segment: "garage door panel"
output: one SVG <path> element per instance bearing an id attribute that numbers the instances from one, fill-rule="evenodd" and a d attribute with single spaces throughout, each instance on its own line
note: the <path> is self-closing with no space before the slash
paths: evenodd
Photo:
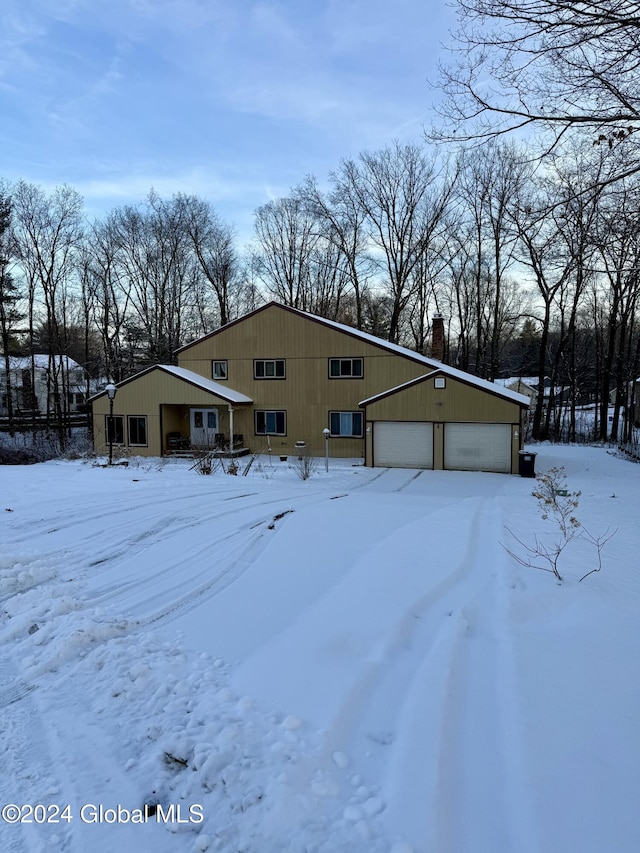
<path id="1" fill-rule="evenodd" d="M 489 424 L 445 423 L 444 468 L 452 470 L 475 470 L 505 473 L 511 473 L 511 424 Z"/>
<path id="2" fill-rule="evenodd" d="M 433 424 L 425 422 L 375 422 L 374 427 L 374 465 L 381 467 L 420 468 L 433 468 Z"/>

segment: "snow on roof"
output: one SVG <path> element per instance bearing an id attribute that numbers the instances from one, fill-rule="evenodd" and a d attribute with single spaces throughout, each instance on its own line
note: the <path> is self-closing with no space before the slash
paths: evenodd
<path id="1" fill-rule="evenodd" d="M 30 369 L 32 364 L 32 357 L 33 359 L 33 364 L 36 369 L 42 369 L 47 370 L 49 367 L 50 359 L 59 366 L 62 362 L 66 370 L 72 370 L 82 368 L 77 362 L 68 356 L 53 355 L 51 357 L 47 354 L 34 354 L 33 357 L 27 356 L 22 357 L 16 356 L 10 356 L 9 359 L 11 370 L 17 370 Z M 0 368 L 4 367 L 4 362 L 1 362 Z"/>
<path id="2" fill-rule="evenodd" d="M 190 383 L 198 386 L 232 403 L 245 403 L 249 404 L 253 402 L 252 398 L 216 381 L 204 377 L 188 369 L 172 365 L 157 365 L 158 368 Z"/>
<path id="3" fill-rule="evenodd" d="M 117 389 L 155 370 L 161 370 L 217 396 L 230 403 L 243 404 L 249 404 L 253 402 L 252 398 L 216 381 L 207 378 L 188 369 L 172 365 L 159 364 L 150 367 L 116 384 Z M 103 389 L 89 400 L 95 399 L 105 394 L 107 390 Z"/>
<path id="4" fill-rule="evenodd" d="M 325 325 L 374 345 L 424 364 L 434 370 L 440 370 L 452 377 L 490 392 L 528 406 L 530 402 L 528 397 L 508 389 L 498 387 L 493 383 L 443 363 L 433 358 L 427 357 L 408 348 L 386 341 L 375 336 L 338 322 L 305 312 L 294 308 L 286 307 L 286 309 L 303 317 L 310 318 Z M 395 391 L 402 387 L 402 385 L 384 392 Z M 282 308 L 279 303 L 273 302 L 269 305 L 277 305 Z"/>
<path id="5" fill-rule="evenodd" d="M 528 407 L 530 403 L 529 397 L 503 388 L 490 381 L 479 378 L 460 370 L 441 364 L 430 372 L 372 396 L 360 402 L 358 406 L 365 406 L 388 395 L 417 384 L 437 373 L 442 373 L 460 381 L 467 383 L 498 396 Z"/>
<path id="6" fill-rule="evenodd" d="M 504 387 L 510 386 L 511 384 L 520 383 L 528 386 L 535 390 L 538 385 L 538 377 L 509 377 L 507 378 L 496 378 L 494 382 Z"/>

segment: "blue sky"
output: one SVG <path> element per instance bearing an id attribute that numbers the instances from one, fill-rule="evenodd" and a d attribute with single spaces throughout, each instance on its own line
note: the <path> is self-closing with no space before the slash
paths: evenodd
<path id="1" fill-rule="evenodd" d="M 421 141 L 436 96 L 426 81 L 435 79 L 437 60 L 451 20 L 443 1 L 402 0 L 148 0 L 3 0 L 0 34 L 0 177 L 12 181 L 23 178 L 49 189 L 66 182 L 82 192 L 90 218 L 117 206 L 141 201 L 152 186 L 163 196 L 183 191 L 209 198 L 223 219 L 236 227 L 240 236 L 250 236 L 255 208 L 286 193 L 310 173 L 322 182 L 341 159 L 384 147 L 393 140 Z"/>

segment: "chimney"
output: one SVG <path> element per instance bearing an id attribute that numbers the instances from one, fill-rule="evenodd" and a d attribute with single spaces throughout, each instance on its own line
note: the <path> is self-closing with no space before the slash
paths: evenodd
<path id="1" fill-rule="evenodd" d="M 444 320 L 441 314 L 434 314 L 432 321 L 432 334 L 431 357 L 439 361 L 443 361 L 444 357 L 444 346 L 445 342 L 444 337 Z"/>

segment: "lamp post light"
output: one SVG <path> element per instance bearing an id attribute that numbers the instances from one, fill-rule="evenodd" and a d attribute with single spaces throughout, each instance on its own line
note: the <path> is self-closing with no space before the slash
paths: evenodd
<path id="1" fill-rule="evenodd" d="M 108 465 L 112 466 L 113 452 L 114 427 L 113 412 L 114 399 L 117 391 L 116 387 L 111 381 L 105 389 L 109 399 L 109 458 Z"/>
<path id="2" fill-rule="evenodd" d="M 327 428 L 323 428 L 323 434 L 325 438 L 325 470 L 328 474 L 329 466 L 329 446 L 328 442 L 330 434 L 330 430 Z"/>

